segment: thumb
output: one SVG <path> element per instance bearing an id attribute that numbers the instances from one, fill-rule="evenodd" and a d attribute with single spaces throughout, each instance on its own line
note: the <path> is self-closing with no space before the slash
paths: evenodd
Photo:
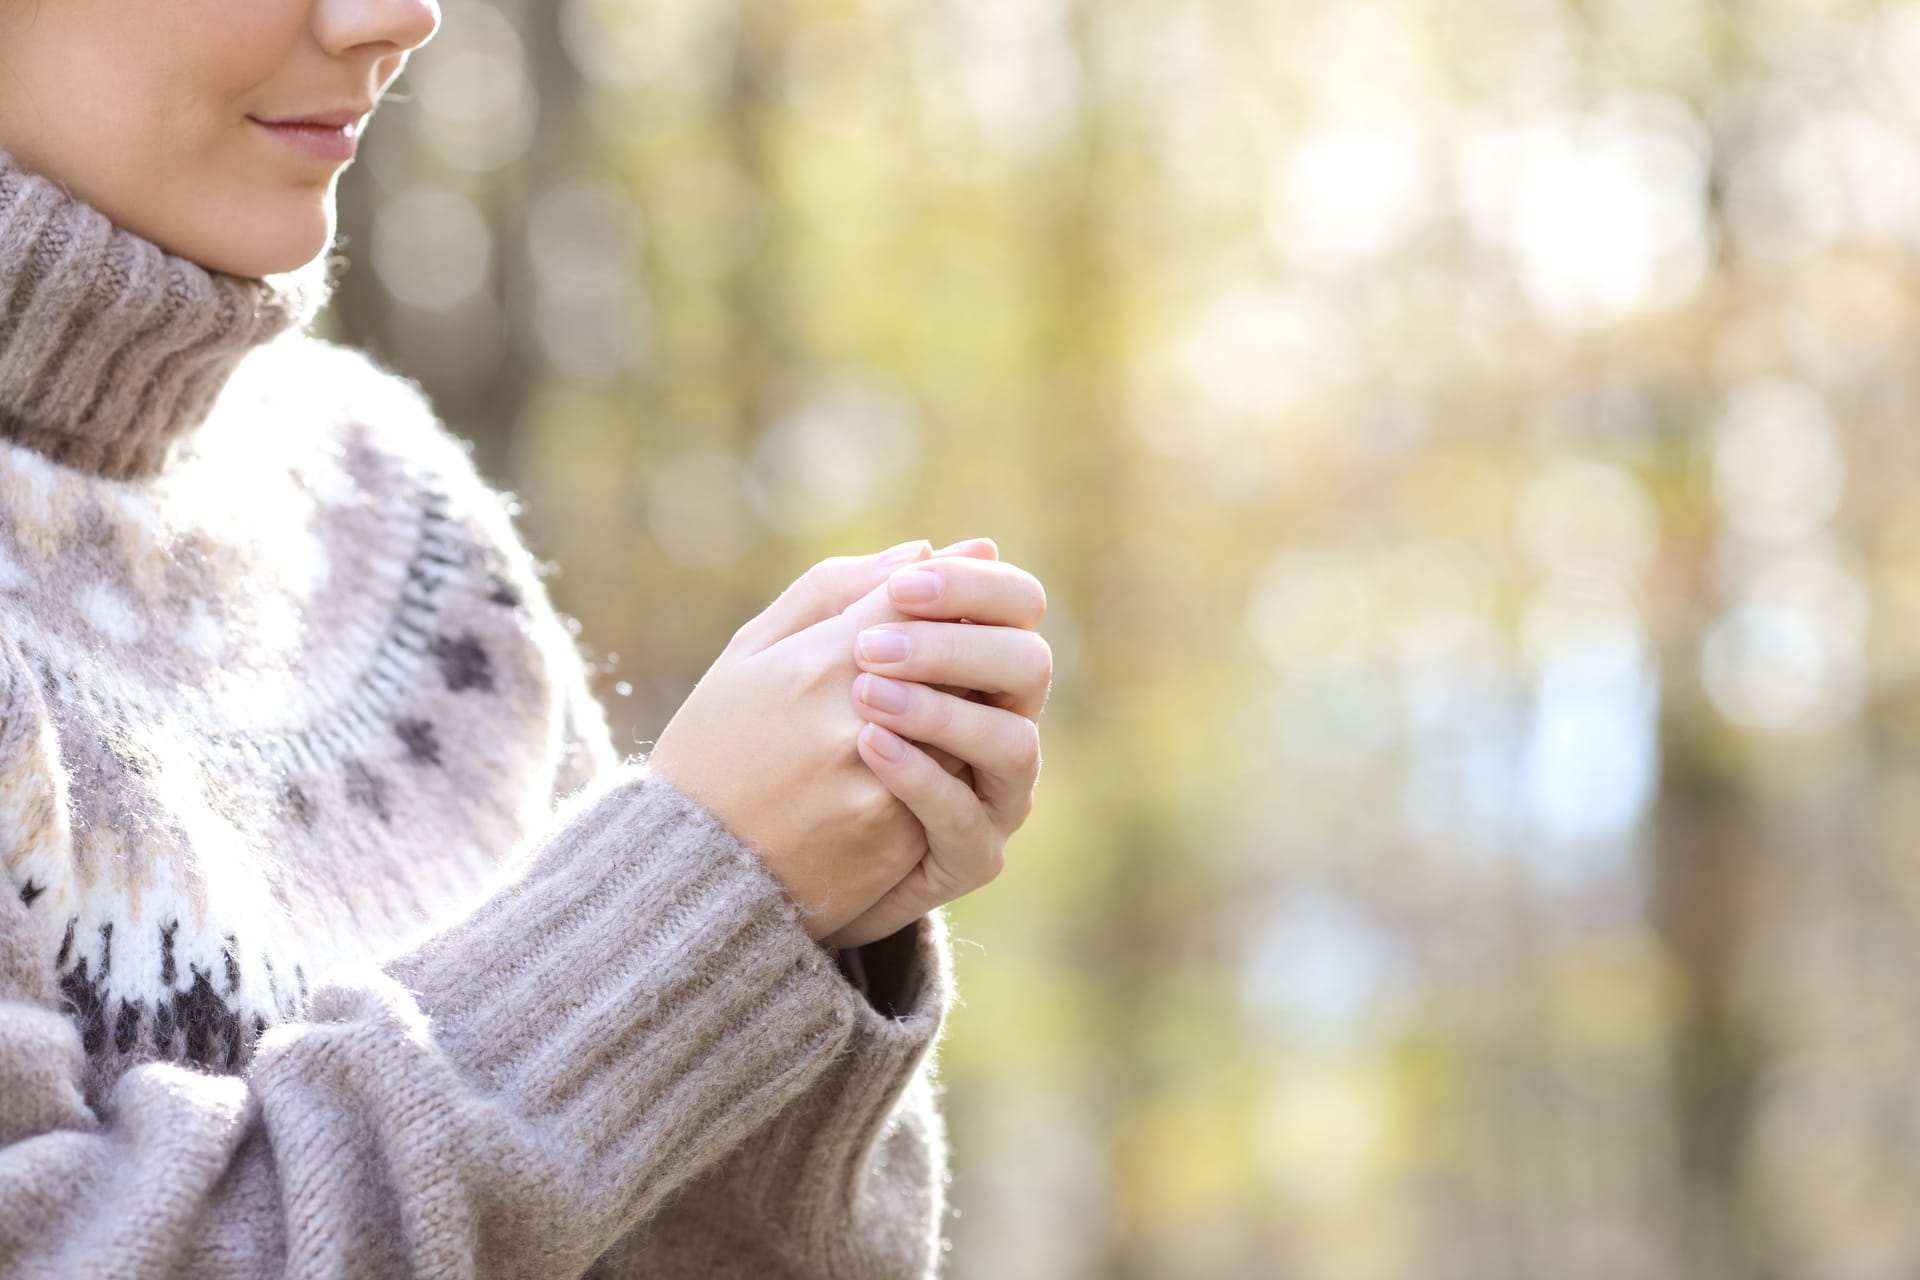
<path id="1" fill-rule="evenodd" d="M 875 581 L 871 589 L 853 599 L 843 607 L 836 625 L 843 628 L 849 636 L 863 628 L 883 623 L 903 621 L 906 617 L 893 602 L 886 582 L 900 565 L 889 566 Z M 930 558 L 949 557 L 963 557 L 990 560 L 998 560 L 998 549 L 991 539 L 977 538 L 959 542 L 932 554 Z"/>
<path id="2" fill-rule="evenodd" d="M 850 642 L 855 633 L 867 627 L 889 622 L 900 622 L 904 616 L 893 601 L 888 586 L 889 571 L 870 590 L 847 606 L 833 622 L 837 638 L 844 638 Z"/>
<path id="3" fill-rule="evenodd" d="M 842 613 L 864 600 L 873 601 L 872 590 L 883 586 L 894 569 L 940 555 L 959 555 L 991 560 L 998 558 L 998 548 L 991 538 L 965 539 L 933 552 L 926 538 L 904 543 L 871 556 L 839 556 L 820 561 L 786 589 L 768 608 L 737 630 L 724 653 L 729 656 L 746 656 L 766 650 L 785 638 Z M 875 615 L 875 620 L 897 619 L 898 614 Z M 877 599 L 892 607 L 884 589 Z"/>
<path id="4" fill-rule="evenodd" d="M 742 657 L 761 652 L 789 636 L 842 612 L 876 587 L 883 588 L 891 572 L 899 566 L 928 558 L 931 554 L 930 543 L 924 538 L 867 557 L 841 556 L 824 559 L 808 569 L 759 614 L 737 630 L 727 648 L 727 653 Z"/>

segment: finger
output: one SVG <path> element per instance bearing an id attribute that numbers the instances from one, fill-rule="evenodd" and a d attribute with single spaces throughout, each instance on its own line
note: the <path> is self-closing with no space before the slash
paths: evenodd
<path id="1" fill-rule="evenodd" d="M 973 782 L 971 767 L 967 762 L 940 748 L 923 742 L 913 744 L 918 747 L 939 763 L 948 773 L 961 778 L 971 786 Z M 943 692 L 976 701 L 984 696 L 976 691 L 950 686 L 936 686 Z"/>
<path id="2" fill-rule="evenodd" d="M 852 629 L 881 622 L 902 620 L 906 615 L 893 602 L 887 591 L 885 581 L 880 581 L 864 595 L 846 605 L 838 614 L 839 619 Z M 979 554 L 998 553 L 990 539 L 968 539 L 969 554 L 948 558 L 948 563 L 981 564 L 998 562 L 976 558 Z M 816 623 L 832 619 L 814 619 Z"/>
<path id="3" fill-rule="evenodd" d="M 944 905 L 934 899 L 936 895 L 926 887 L 920 863 L 862 915 L 833 934 L 818 940 L 822 945 L 843 950 L 889 937 L 926 915 L 935 906 Z M 916 907 L 922 901 L 932 902 L 930 906 Z"/>
<path id="4" fill-rule="evenodd" d="M 900 565 L 928 558 L 932 554 L 929 540 L 919 539 L 867 557 L 849 556 L 830 557 L 809 568 L 764 610 L 737 630 L 727 648 L 733 654 L 757 654 L 805 628 L 842 613 L 849 605 L 883 585 L 888 574 Z"/>
<path id="5" fill-rule="evenodd" d="M 914 742 L 916 746 L 923 750 L 951 775 L 959 777 L 966 773 L 966 779 L 971 786 L 971 774 L 966 772 L 971 768 L 966 761 L 941 748 L 924 742 Z"/>
<path id="6" fill-rule="evenodd" d="M 980 537 L 958 541 L 933 552 L 933 556 L 970 556 L 983 559 L 997 560 L 999 555 L 997 545 L 991 538 Z"/>
<path id="7" fill-rule="evenodd" d="M 988 809 L 997 830 L 1010 835 L 1030 814 L 1032 793 L 1041 767 L 1039 732 L 1034 722 L 1010 711 L 967 701 L 918 685 L 864 673 L 853 682 L 856 707 L 865 718 L 912 742 L 929 744 L 951 753 L 974 767 L 974 789 Z"/>
<path id="8" fill-rule="evenodd" d="M 961 782 L 937 768 L 926 754 L 878 725 L 869 725 L 857 736 L 857 750 L 883 783 L 913 812 L 927 832 L 930 852 L 868 911 L 826 941 L 831 945 L 850 946 L 887 937 L 934 909 L 991 881 L 1004 868 L 1004 841 L 993 831 L 991 820 L 978 796 Z M 890 741 L 903 749 L 898 760 L 883 753 L 879 745 Z"/>
<path id="9" fill-rule="evenodd" d="M 1045 589 L 1031 573 L 1003 561 L 951 556 L 935 557 L 893 570 L 888 582 L 890 600 L 902 613 L 912 616 L 976 622 L 1035 629 L 1046 611 Z"/>
<path id="10" fill-rule="evenodd" d="M 888 622 L 906 621 L 902 611 L 891 600 L 887 583 L 882 580 L 858 600 L 848 607 L 836 618 L 828 619 L 817 625 L 823 636 L 827 636 L 833 644 L 851 640 L 852 635 L 860 629 Z"/>
<path id="11" fill-rule="evenodd" d="M 1038 633 L 1013 627 L 926 621 L 881 623 L 861 630 L 855 637 L 855 661 L 860 668 L 895 679 L 984 692 L 990 703 L 1037 721 L 1049 691 L 1054 663 L 1049 643 Z"/>
<path id="12" fill-rule="evenodd" d="M 949 773 L 972 785 L 973 779 L 970 766 L 965 761 L 938 747 L 922 742 L 914 743 L 934 759 Z M 949 686 L 938 686 L 942 691 L 977 701 L 981 696 L 977 691 L 965 690 Z"/>

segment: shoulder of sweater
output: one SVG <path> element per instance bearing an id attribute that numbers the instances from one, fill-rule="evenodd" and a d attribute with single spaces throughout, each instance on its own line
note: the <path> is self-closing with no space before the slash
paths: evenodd
<path id="1" fill-rule="evenodd" d="M 500 567 L 543 614 L 553 611 L 544 582 L 554 568 L 539 559 L 516 521 L 522 505 L 516 494 L 483 476 L 474 458 L 472 442 L 449 428 L 420 384 L 362 348 L 295 331 L 274 339 L 244 364 L 231 389 L 243 411 L 251 404 L 285 408 L 311 425 L 310 446 L 331 452 L 363 450 L 392 460 L 425 479 L 445 496 L 445 513 L 468 524 L 504 558 Z"/>
<path id="2" fill-rule="evenodd" d="M 569 665 L 583 659 L 575 621 L 556 610 L 547 581 L 558 567 L 540 558 L 518 523 L 522 503 L 512 490 L 495 485 L 478 470 L 471 443 L 446 425 L 422 385 L 364 349 L 294 330 L 256 352 L 247 384 L 233 389 L 243 397 L 261 398 L 314 419 L 318 447 L 332 451 L 362 449 L 394 459 L 429 481 L 445 496 L 444 513 L 466 524 L 498 554 L 497 568 L 528 603 L 548 644 L 565 654 Z"/>
<path id="3" fill-rule="evenodd" d="M 299 331 L 290 333 L 264 346 L 254 359 L 241 365 L 245 381 L 237 374 L 235 394 L 259 396 L 314 408 L 321 415 L 323 432 L 347 436 L 388 453 L 396 454 L 453 482 L 491 488 L 474 463 L 471 442 L 447 427 L 420 382 L 398 371 L 373 352 Z"/>

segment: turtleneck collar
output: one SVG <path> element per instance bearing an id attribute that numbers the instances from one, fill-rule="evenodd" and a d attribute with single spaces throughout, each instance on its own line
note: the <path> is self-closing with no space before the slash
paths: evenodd
<path id="1" fill-rule="evenodd" d="M 306 327 L 332 293 L 325 253 L 295 271 L 254 279 L 217 272 L 175 255 L 122 227 L 48 177 L 32 172 L 0 148 L 0 437 L 34 448 L 62 464 L 119 480 L 137 479 L 163 470 L 174 446 L 205 420 L 218 394 L 246 353 L 287 331 Z"/>

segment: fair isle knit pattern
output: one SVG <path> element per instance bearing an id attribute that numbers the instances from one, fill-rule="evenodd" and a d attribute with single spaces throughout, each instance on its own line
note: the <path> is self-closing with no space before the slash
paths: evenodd
<path id="1" fill-rule="evenodd" d="M 144 457 L 177 443 L 173 465 L 138 482 L 104 482 L 11 441 L 0 474 L 0 639 L 7 640 L 14 705 L 34 707 L 46 731 L 1 741 L 3 775 L 42 800 L 31 838 L 8 851 L 9 870 L 52 952 L 90 1053 L 114 1075 L 124 1059 L 160 1054 L 207 1067 L 240 1068 L 264 1027 L 300 1015 L 316 968 L 395 947 L 473 888 L 544 815 L 567 780 L 541 775 L 552 754 L 550 673 L 568 636 L 528 613 L 528 564 L 509 562 L 502 512 L 476 484 L 455 485 L 462 468 L 420 399 L 353 353 L 292 334 L 261 348 L 188 443 L 174 440 L 186 417 L 155 424 Z M 50 424 L 37 439 L 88 439 Z"/>
<path id="2" fill-rule="evenodd" d="M 330 293 L 323 259 L 279 278 L 238 280 L 165 253 L 0 151 L 0 853 L 13 892 L 0 896 L 0 1270 L 10 1274 L 164 1275 L 921 1276 L 936 1268 L 945 1154 L 929 1063 L 951 994 L 944 918 L 937 912 L 840 970 L 817 948 L 767 868 L 708 812 L 615 750 L 570 626 L 553 610 L 508 498 L 487 486 L 414 383 L 304 331 Z M 45 1204 L 106 1178 L 112 1204 L 48 1214 Z M 76 1141 L 58 1149 L 28 1140 L 62 1130 Z"/>

